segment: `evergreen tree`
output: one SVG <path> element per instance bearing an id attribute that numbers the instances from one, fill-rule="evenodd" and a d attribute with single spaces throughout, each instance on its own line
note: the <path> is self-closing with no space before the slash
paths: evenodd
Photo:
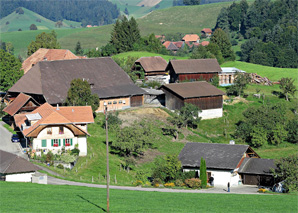
<path id="1" fill-rule="evenodd" d="M 231 47 L 232 47 L 231 43 L 228 37 L 228 35 L 221 29 L 219 28 L 215 30 L 210 40 L 211 42 L 217 44 L 219 48 L 225 61 L 234 60 L 235 60 L 235 55 Z"/>
<path id="2" fill-rule="evenodd" d="M 215 29 L 220 28 L 224 30 L 229 29 L 229 13 L 228 9 L 223 7 L 220 12 L 217 18 L 217 20 L 216 24 Z"/>
<path id="3" fill-rule="evenodd" d="M 37 30 L 37 26 L 35 24 L 31 24 L 30 26 L 30 30 Z"/>
<path id="4" fill-rule="evenodd" d="M 129 12 L 127 8 L 125 8 L 124 13 L 127 15 L 129 15 Z"/>
<path id="5" fill-rule="evenodd" d="M 203 157 L 201 157 L 200 166 L 200 176 L 201 184 L 202 188 L 205 188 L 207 185 L 207 175 L 206 166 L 206 162 Z"/>
<path id="6" fill-rule="evenodd" d="M 81 46 L 81 45 L 80 41 L 78 41 L 75 48 L 75 54 L 78 55 L 83 55 L 84 52 Z"/>

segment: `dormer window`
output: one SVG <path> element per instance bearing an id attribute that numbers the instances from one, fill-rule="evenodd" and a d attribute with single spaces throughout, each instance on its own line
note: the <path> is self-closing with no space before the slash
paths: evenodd
<path id="1" fill-rule="evenodd" d="M 52 129 L 53 128 L 49 127 L 47 129 L 47 134 L 50 135 L 52 134 Z"/>
<path id="2" fill-rule="evenodd" d="M 59 134 L 64 134 L 64 128 L 63 127 L 59 127 Z"/>

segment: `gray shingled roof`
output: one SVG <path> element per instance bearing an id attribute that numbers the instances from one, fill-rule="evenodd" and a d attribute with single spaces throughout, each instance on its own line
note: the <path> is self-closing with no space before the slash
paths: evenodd
<path id="1" fill-rule="evenodd" d="M 271 168 L 274 169 L 276 168 L 275 164 L 273 159 L 269 159 L 251 158 L 245 158 L 240 167 L 238 171 L 238 173 L 251 174 L 267 175 L 271 175 Z"/>
<path id="2" fill-rule="evenodd" d="M 92 86 L 92 91 L 100 97 L 98 98 L 138 95 L 144 94 L 143 90 L 135 85 L 127 74 L 110 58 L 105 57 L 103 58 L 81 59 L 53 61 L 42 61 L 38 63 L 31 69 L 17 82 L 7 91 L 12 92 L 22 92 L 32 94 L 42 94 L 45 98 L 47 102 L 51 104 L 62 103 L 65 101 L 70 84 L 71 81 L 78 78 L 87 80 Z"/>
<path id="3" fill-rule="evenodd" d="M 166 71 L 170 69 L 170 66 L 172 66 L 175 73 L 178 74 L 182 74 L 201 73 L 218 73 L 222 72 L 221 68 L 218 63 L 216 59 L 190 59 L 188 60 L 171 60 L 168 65 L 166 69 Z"/>
<path id="4" fill-rule="evenodd" d="M 14 154 L 1 150 L 0 151 L 0 173 L 5 174 L 22 173 L 29 172 L 33 172 L 41 169 L 38 168 L 38 167 L 26 160 Z"/>
<path id="5" fill-rule="evenodd" d="M 137 62 L 134 63 L 140 63 L 140 64 L 143 68 L 145 72 L 166 71 L 165 70 L 165 69 L 167 65 L 167 61 L 161 57 L 159 56 L 156 56 L 152 57 L 142 57 L 135 61 Z"/>
<path id="6" fill-rule="evenodd" d="M 192 143 L 188 142 L 184 147 L 180 153 L 179 158 L 181 162 L 183 167 L 200 167 L 200 161 L 202 156 L 206 161 L 206 165 L 208 169 L 235 169 L 249 146 L 247 145 L 235 145 L 229 144 L 207 143 L 197 143 L 199 142 Z"/>

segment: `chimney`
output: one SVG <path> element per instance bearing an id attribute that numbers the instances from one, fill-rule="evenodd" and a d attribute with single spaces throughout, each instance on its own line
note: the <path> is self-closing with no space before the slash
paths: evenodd
<path id="1" fill-rule="evenodd" d="M 57 107 L 56 110 L 59 110 L 59 105 L 57 103 Z"/>

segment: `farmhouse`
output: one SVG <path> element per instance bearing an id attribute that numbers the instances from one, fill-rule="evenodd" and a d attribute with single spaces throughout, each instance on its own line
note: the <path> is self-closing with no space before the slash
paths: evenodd
<path id="1" fill-rule="evenodd" d="M 11 182 L 31 182 L 32 175 L 38 170 L 40 170 L 39 168 L 25 159 L 14 154 L 1 150 L 0 151 L 0 180 Z"/>
<path id="2" fill-rule="evenodd" d="M 196 34 L 186 34 L 182 39 L 182 41 L 186 42 L 190 42 L 199 43 L 200 39 L 200 37 Z"/>
<path id="3" fill-rule="evenodd" d="M 166 68 L 166 70 L 170 75 L 170 83 L 174 83 L 179 82 L 188 81 L 203 80 L 210 81 L 220 73 L 221 73 L 221 69 L 216 59 L 191 59 L 189 60 L 171 60 Z"/>
<path id="4" fill-rule="evenodd" d="M 209 28 L 204 28 L 204 30 L 203 28 L 201 32 L 203 36 L 204 34 L 206 37 L 210 37 L 212 34 L 212 30 Z"/>
<path id="5" fill-rule="evenodd" d="M 93 94 L 97 94 L 100 100 L 100 105 L 97 111 L 103 111 L 105 102 L 108 106 L 108 110 L 116 110 L 139 106 L 143 105 L 143 95 L 144 91 L 140 88 L 136 86 L 127 74 L 110 58 L 105 58 L 80 59 L 70 60 L 48 61 L 43 61 L 39 62 L 32 68 L 8 90 L 8 98 L 16 97 L 21 92 L 31 96 L 41 104 L 47 102 L 52 105 L 61 104 L 65 102 L 71 81 L 80 78 L 89 83 Z"/>
<path id="6" fill-rule="evenodd" d="M 223 96 L 225 93 L 218 89 L 214 86 L 204 81 L 196 81 L 198 82 L 193 82 L 179 83 L 164 85 L 160 88 L 165 92 L 165 105 L 168 109 L 173 110 L 179 109 L 184 106 L 185 103 L 193 104 L 199 107 L 203 111 L 198 114 L 203 119 L 208 119 L 222 117 L 223 113 Z"/>
<path id="7" fill-rule="evenodd" d="M 23 62 L 22 65 L 22 69 L 24 70 L 24 74 L 28 72 L 34 65 L 40 61 L 53 61 L 58 60 L 77 59 L 82 58 L 81 56 L 77 56 L 70 51 L 65 49 L 50 49 L 40 48 Z"/>
<path id="8" fill-rule="evenodd" d="M 87 135 L 89 135 L 87 131 L 87 124 L 94 123 L 94 120 L 91 106 L 87 106 L 53 107 L 47 103 L 46 103 L 30 113 L 24 114 L 18 114 L 14 116 L 16 125 L 23 134 L 25 138 L 30 138 L 30 146 L 39 156 L 41 152 L 46 153 L 49 151 L 56 153 L 64 147 L 67 149 L 73 149 L 77 146 L 80 151 L 79 156 L 87 156 Z"/>
<path id="9" fill-rule="evenodd" d="M 272 187 L 273 176 L 270 172 L 270 168 L 275 168 L 274 164 L 274 160 L 268 159 L 260 159 L 259 155 L 248 145 L 223 144 L 213 143 L 200 143 L 196 142 L 194 143 L 187 143 L 179 154 L 179 158 L 182 164 L 183 170 L 185 172 L 193 170 L 197 171 L 199 176 L 201 156 L 205 159 L 206 163 L 208 180 L 213 176 L 213 184 L 216 186 L 227 186 L 228 181 L 233 187 L 239 184 L 260 185 L 271 185 Z"/>

